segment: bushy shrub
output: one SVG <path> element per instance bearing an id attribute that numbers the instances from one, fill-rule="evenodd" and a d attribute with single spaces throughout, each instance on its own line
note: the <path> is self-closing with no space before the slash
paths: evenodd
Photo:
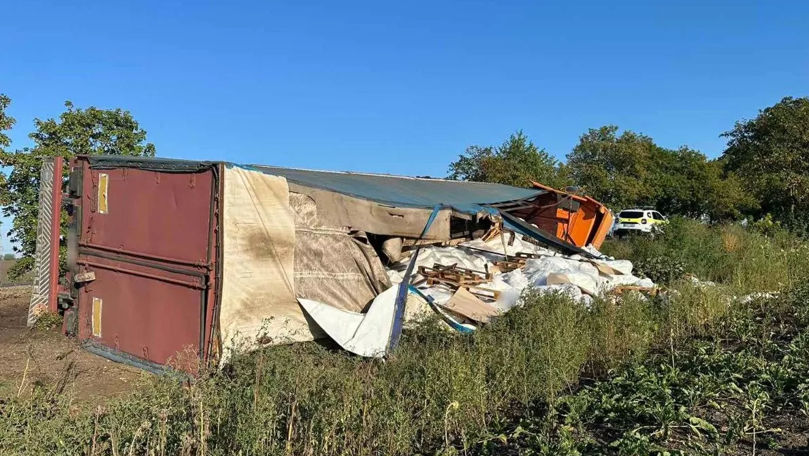
<path id="1" fill-rule="evenodd" d="M 768 213 L 763 217 L 750 223 L 750 228 L 762 234 L 771 236 L 777 233 L 781 228 L 781 221 L 773 220 L 772 214 Z"/>
<path id="2" fill-rule="evenodd" d="M 635 273 L 647 277 L 659 285 L 665 285 L 669 284 L 675 280 L 682 278 L 685 273 L 685 265 L 683 261 L 677 258 L 666 256 L 655 256 L 657 257 L 644 258 L 639 260 L 634 263 L 634 269 Z"/>

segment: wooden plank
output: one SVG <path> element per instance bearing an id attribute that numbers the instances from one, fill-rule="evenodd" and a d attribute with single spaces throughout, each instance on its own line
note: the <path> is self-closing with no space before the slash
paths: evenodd
<path id="1" fill-rule="evenodd" d="M 483 323 L 488 323 L 492 317 L 498 316 L 499 312 L 491 305 L 486 303 L 465 288 L 461 287 L 455 293 L 447 303 L 441 306 L 446 309 L 475 321 Z"/>

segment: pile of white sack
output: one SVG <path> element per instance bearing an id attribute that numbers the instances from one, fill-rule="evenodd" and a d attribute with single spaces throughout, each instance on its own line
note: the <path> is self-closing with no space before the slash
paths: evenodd
<path id="1" fill-rule="evenodd" d="M 519 305 L 522 291 L 530 286 L 537 290 L 551 292 L 561 291 L 586 304 L 590 303 L 593 297 L 622 285 L 654 287 L 653 281 L 632 276 L 632 262 L 604 257 L 592 249 L 587 249 L 598 258 L 585 258 L 579 255 L 566 256 L 523 240 L 516 234 L 508 243 L 499 237 L 486 242 L 476 240 L 450 247 L 423 247 L 419 253 L 416 265 L 430 267 L 436 264 L 490 272 L 491 281 L 474 286 L 497 292 L 494 302 L 485 302 L 464 288 L 454 289 L 444 285 L 429 285 L 416 274 L 409 283 L 419 283 L 416 293 L 408 293 L 404 316 L 405 324 L 418 322 L 434 311 L 440 313 L 443 322 L 456 331 L 469 332 L 476 330 L 478 325 Z M 346 350 L 364 357 L 384 357 L 395 344 L 393 326 L 399 285 L 409 262 L 408 258 L 387 269 L 393 285 L 376 297 L 365 313 L 355 313 L 312 300 L 299 299 L 300 304 L 325 333 Z M 532 253 L 534 258 L 526 259 L 524 267 L 507 272 L 500 272 L 495 263 L 505 259 L 504 248 L 507 255 L 512 256 L 518 253 Z"/>
<path id="2" fill-rule="evenodd" d="M 627 260 L 616 260 L 602 255 L 590 245 L 588 251 L 598 258 L 585 258 L 580 255 L 565 255 L 523 240 L 519 234 L 515 234 L 513 240 L 508 244 L 498 237 L 486 242 L 478 239 L 450 247 L 423 246 L 419 254 L 411 283 L 417 281 L 419 277 L 416 273 L 418 266 L 433 267 L 434 264 L 449 265 L 480 271 L 493 271 L 492 281 L 478 286 L 499 292 L 499 297 L 491 304 L 502 314 L 519 304 L 519 298 L 523 290 L 530 286 L 539 291 L 560 291 L 586 304 L 590 303 L 595 296 L 619 286 L 655 287 L 654 281 L 632 275 L 633 264 Z M 524 268 L 503 273 L 498 271 L 494 263 L 504 259 L 504 243 L 506 255 L 513 256 L 518 253 L 532 253 L 538 257 L 526 260 Z M 423 284 L 417 288 L 434 300 L 435 304 L 442 305 L 448 302 L 454 293 L 453 289 L 443 285 L 428 286 Z M 405 258 L 399 263 L 391 265 L 388 269 L 388 275 L 394 284 L 401 283 L 409 258 Z"/>

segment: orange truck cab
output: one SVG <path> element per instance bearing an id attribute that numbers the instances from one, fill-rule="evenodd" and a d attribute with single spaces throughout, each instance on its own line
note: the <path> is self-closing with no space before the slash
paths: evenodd
<path id="1" fill-rule="evenodd" d="M 597 250 L 601 246 L 613 223 L 614 217 L 608 208 L 599 202 L 587 196 L 582 196 L 556 189 L 536 182 L 532 182 L 533 187 L 547 192 L 533 201 L 534 206 L 517 215 L 541 229 L 577 246 L 582 248 L 592 244 Z"/>

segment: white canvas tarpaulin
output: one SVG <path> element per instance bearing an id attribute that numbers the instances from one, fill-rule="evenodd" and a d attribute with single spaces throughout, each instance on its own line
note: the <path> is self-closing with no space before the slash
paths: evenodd
<path id="1" fill-rule="evenodd" d="M 312 340 L 313 336 L 303 312 L 298 303 L 294 287 L 294 269 L 295 229 L 294 218 L 289 206 L 289 190 L 285 178 L 229 165 L 224 171 L 223 214 L 222 295 L 219 319 L 222 341 L 222 362 L 226 362 L 233 349 L 245 350 L 266 344 L 276 344 Z"/>
<path id="2" fill-rule="evenodd" d="M 343 310 L 314 300 L 300 299 L 300 303 L 323 330 L 344 349 L 356 354 L 367 357 L 381 357 L 386 354 L 390 341 L 394 318 L 395 303 L 398 287 L 391 287 L 375 298 L 366 313 L 360 313 Z"/>

